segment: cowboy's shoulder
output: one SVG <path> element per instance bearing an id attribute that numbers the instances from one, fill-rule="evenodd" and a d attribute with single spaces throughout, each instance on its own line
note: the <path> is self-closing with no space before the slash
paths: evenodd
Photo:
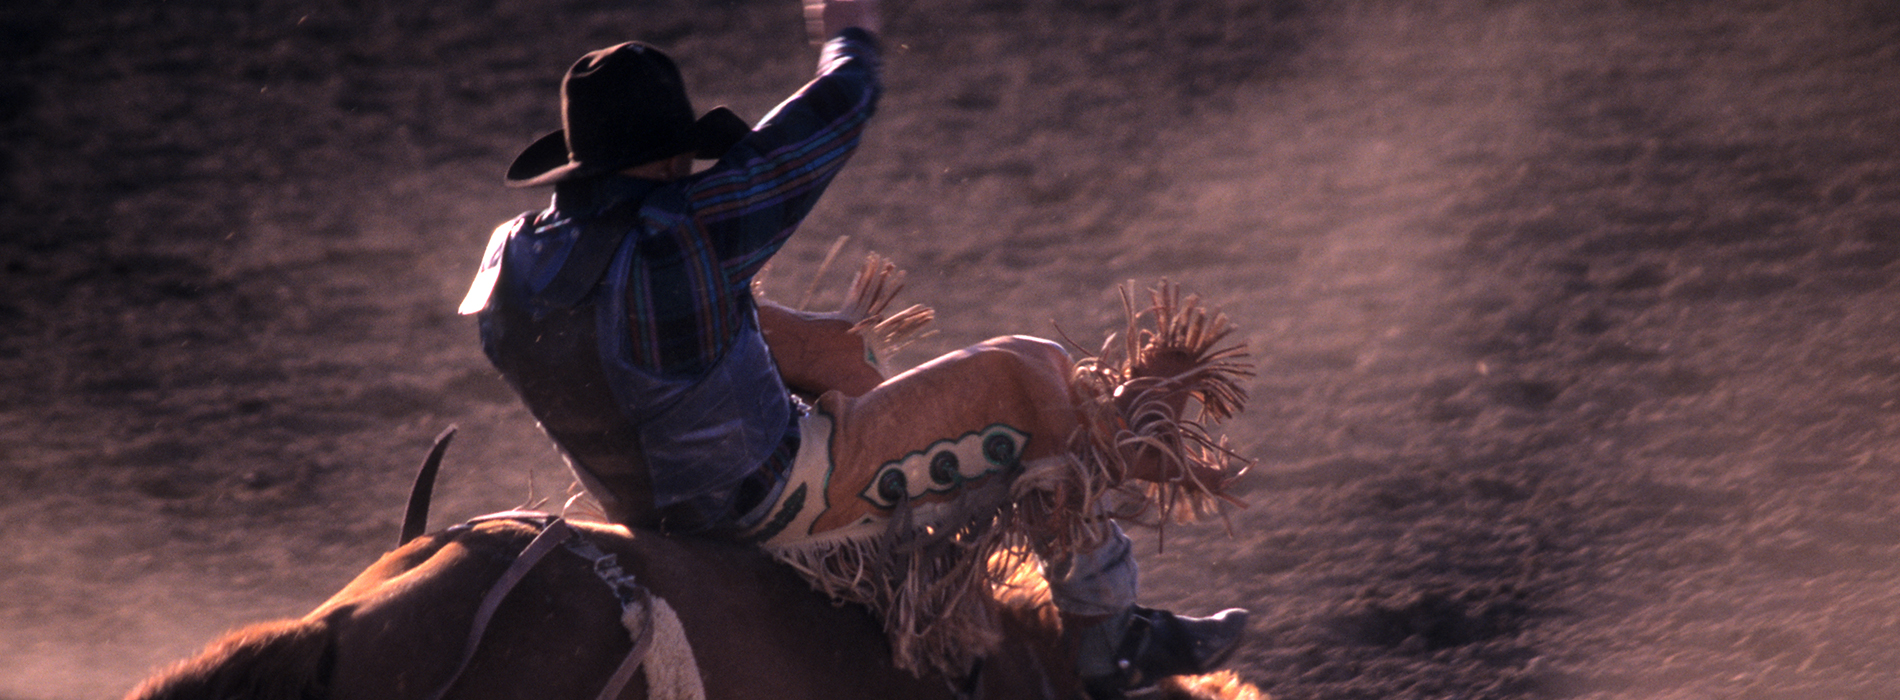
<path id="1" fill-rule="evenodd" d="M 497 237 L 505 239 L 506 255 L 520 263 L 533 265 L 532 261 L 564 253 L 578 236 L 580 227 L 574 219 L 551 210 L 524 213 L 502 224 L 497 230 Z"/>
<path id="2" fill-rule="evenodd" d="M 490 299 L 502 276 L 504 266 L 512 266 L 510 261 L 519 262 L 519 258 L 543 246 L 522 246 L 523 232 L 531 230 L 539 212 L 526 212 L 500 224 L 493 230 L 487 243 L 476 275 L 470 289 L 458 309 L 459 314 L 467 315 L 485 312 L 490 308 Z"/>

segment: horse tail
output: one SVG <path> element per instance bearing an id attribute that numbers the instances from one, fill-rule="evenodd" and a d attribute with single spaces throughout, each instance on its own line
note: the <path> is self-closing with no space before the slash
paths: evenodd
<path id="1" fill-rule="evenodd" d="M 128 695 L 126 700 L 220 700 L 226 698 L 245 698 L 253 700 L 322 700 L 327 697 L 335 656 L 330 627 L 325 621 L 304 619 L 267 622 L 237 630 L 213 642 L 197 657 L 179 662 L 143 682 Z"/>
<path id="2" fill-rule="evenodd" d="M 431 504 L 433 487 L 439 468 L 448 446 L 458 429 L 452 424 L 437 436 L 432 447 L 414 481 L 406 509 L 398 546 L 405 545 L 426 531 L 429 508 Z"/>

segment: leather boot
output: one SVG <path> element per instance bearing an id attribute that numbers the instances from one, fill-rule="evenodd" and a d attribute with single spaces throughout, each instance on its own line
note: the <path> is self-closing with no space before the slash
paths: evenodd
<path id="1" fill-rule="evenodd" d="M 1103 641 L 1115 640 L 1106 660 L 1086 658 L 1108 645 L 1083 643 L 1077 650 L 1084 658 L 1077 660 L 1089 696 L 1099 700 L 1123 697 L 1125 692 L 1149 686 L 1167 676 L 1204 674 L 1217 669 L 1237 649 L 1247 627 L 1249 611 L 1235 608 L 1202 618 L 1180 616 L 1165 610 L 1131 606 L 1129 611 L 1105 621 L 1097 628 L 1086 631 L 1083 635 Z"/>

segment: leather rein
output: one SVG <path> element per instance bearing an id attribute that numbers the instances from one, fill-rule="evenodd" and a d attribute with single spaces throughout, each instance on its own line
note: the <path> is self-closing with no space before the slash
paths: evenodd
<path id="1" fill-rule="evenodd" d="M 651 648 L 653 628 L 652 594 L 619 567 L 616 556 L 605 552 L 584 537 L 558 515 L 532 511 L 509 511 L 479 517 L 447 529 L 450 533 L 470 529 L 485 522 L 512 521 L 539 528 L 538 533 L 491 586 L 478 607 L 459 660 L 452 674 L 427 698 L 441 700 L 453 689 L 476 654 L 492 617 L 507 596 L 543 558 L 560 547 L 588 561 L 595 574 L 611 589 L 622 608 L 622 621 L 640 619 L 639 630 L 633 631 L 633 646 L 597 695 L 597 700 L 612 700 L 619 697 L 639 669 Z M 435 474 L 457 428 L 452 426 L 439 435 L 412 488 L 399 545 L 404 545 L 424 533 Z"/>
<path id="2" fill-rule="evenodd" d="M 622 619 L 640 619 L 639 629 L 634 632 L 633 646 L 597 695 L 597 700 L 611 700 L 618 697 L 639 669 L 651 648 L 653 625 L 651 593 L 619 568 L 615 555 L 602 551 L 559 516 L 531 511 L 510 511 L 480 517 L 450 528 L 449 532 L 473 528 L 482 523 L 497 521 L 513 521 L 540 527 L 540 531 L 488 591 L 477 610 L 459 662 L 454 671 L 429 698 L 439 700 L 447 695 L 460 678 L 477 651 L 490 621 L 504 599 L 535 565 L 557 548 L 564 548 L 589 562 L 594 573 L 613 590 L 623 609 Z"/>

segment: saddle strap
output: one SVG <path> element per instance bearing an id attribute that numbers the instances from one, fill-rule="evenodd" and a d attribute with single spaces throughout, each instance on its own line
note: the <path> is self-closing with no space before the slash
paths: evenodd
<path id="1" fill-rule="evenodd" d="M 490 621 L 502 601 L 539 561 L 575 533 L 562 519 L 550 517 L 540 532 L 489 590 L 478 608 L 460 660 L 454 671 L 437 690 L 429 696 L 429 700 L 440 700 L 449 692 L 462 675 L 478 649 Z"/>
<path id="2" fill-rule="evenodd" d="M 651 622 L 651 609 L 649 605 L 648 610 L 648 624 L 644 624 L 635 638 L 633 648 L 619 665 L 599 694 L 596 700 L 615 700 L 640 669 L 651 647 L 653 636 L 653 626 Z"/>
<path id="3" fill-rule="evenodd" d="M 566 542 L 566 548 L 572 553 L 588 562 L 596 576 L 612 591 L 622 608 L 622 623 L 631 634 L 633 647 L 621 662 L 597 696 L 597 700 L 613 700 L 618 697 L 649 655 L 654 637 L 655 622 L 654 607 L 659 600 L 620 568 L 616 556 L 605 552 L 584 537 L 575 537 Z"/>
<path id="4" fill-rule="evenodd" d="M 633 647 L 601 690 L 597 700 L 613 700 L 618 697 L 641 667 L 651 647 L 653 635 L 652 602 L 644 589 L 633 585 L 630 578 L 621 574 L 612 556 L 604 553 L 583 538 L 559 516 L 522 511 L 510 511 L 474 519 L 462 527 L 495 520 L 539 521 L 542 529 L 489 590 L 478 608 L 461 658 L 455 670 L 428 699 L 435 700 L 445 697 L 466 670 L 476 652 L 494 614 L 508 594 L 549 553 L 564 544 L 591 563 L 596 573 L 612 587 L 624 606 L 642 603 L 645 620 L 635 638 Z M 630 600 L 630 593 L 644 600 Z"/>

